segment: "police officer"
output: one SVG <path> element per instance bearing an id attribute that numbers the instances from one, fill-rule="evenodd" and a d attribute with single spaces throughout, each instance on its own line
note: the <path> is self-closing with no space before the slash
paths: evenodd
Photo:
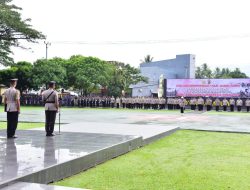
<path id="1" fill-rule="evenodd" d="M 230 111 L 233 112 L 234 112 L 235 100 L 232 98 L 231 97 L 229 101 L 230 107 Z"/>
<path id="2" fill-rule="evenodd" d="M 223 111 L 227 111 L 227 107 L 229 104 L 228 100 L 225 98 L 224 98 L 222 102 L 223 107 Z"/>
<path id="3" fill-rule="evenodd" d="M 245 102 L 245 105 L 247 109 L 247 112 L 249 112 L 250 108 L 250 99 L 248 97 Z"/>
<path id="4" fill-rule="evenodd" d="M 116 108 L 119 108 L 120 106 L 120 98 L 118 96 L 116 99 Z"/>
<path id="5" fill-rule="evenodd" d="M 236 100 L 237 109 L 240 113 L 243 103 L 243 102 L 239 97 L 237 101 Z"/>
<path id="6" fill-rule="evenodd" d="M 199 97 L 197 101 L 198 107 L 198 109 L 199 111 L 203 111 L 204 101 L 205 100 L 201 97 Z"/>
<path id="7" fill-rule="evenodd" d="M 216 106 L 216 110 L 218 113 L 219 109 L 221 102 L 219 98 L 216 98 L 214 102 L 215 108 Z"/>
<path id="8" fill-rule="evenodd" d="M 206 100 L 207 111 L 211 111 L 212 107 L 212 102 L 211 98 L 208 97 Z"/>
<path id="9" fill-rule="evenodd" d="M 180 97 L 182 98 L 178 99 L 178 103 L 180 108 L 180 112 L 183 114 L 184 113 L 185 105 L 185 101 L 184 97 Z"/>
<path id="10" fill-rule="evenodd" d="M 17 80 L 19 79 L 11 79 L 10 82 L 10 88 L 9 88 L 4 92 L 4 96 L 5 110 L 7 113 L 7 138 L 18 138 L 15 136 L 15 132 L 17 128 L 18 122 L 18 116 L 20 112 L 20 91 L 15 88 L 17 84 Z"/>
<path id="11" fill-rule="evenodd" d="M 43 92 L 42 95 L 43 102 L 45 103 L 45 107 L 46 125 L 45 123 L 46 136 L 54 136 L 53 131 L 54 133 L 54 126 L 56 118 L 56 114 L 59 110 L 59 107 L 58 94 L 55 90 L 55 84 L 57 84 L 53 81 L 49 82 L 49 89 Z"/>

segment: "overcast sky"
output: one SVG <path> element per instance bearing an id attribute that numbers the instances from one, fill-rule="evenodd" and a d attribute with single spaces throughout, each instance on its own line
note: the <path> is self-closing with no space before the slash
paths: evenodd
<path id="1" fill-rule="evenodd" d="M 41 31 L 47 36 L 47 40 L 52 43 L 48 50 L 49 58 L 57 56 L 67 58 L 75 54 L 81 54 L 87 56 L 95 56 L 105 60 L 115 60 L 129 63 L 134 66 L 138 66 L 141 60 L 145 55 L 149 54 L 153 56 L 155 61 L 165 59 L 174 58 L 176 54 L 185 54 L 190 53 L 196 55 L 196 65 L 206 63 L 213 68 L 217 66 L 234 68 L 239 67 L 250 76 L 250 26 L 249 22 L 250 14 L 249 8 L 250 4 L 249 0 L 135 0 L 15 0 L 12 2 L 23 8 L 23 17 L 32 19 L 31 24 L 37 29 Z M 14 49 L 14 56 L 16 61 L 24 60 L 33 61 L 39 58 L 45 57 L 45 46 L 42 41 L 39 45 L 27 44 L 33 51 L 27 51 L 18 49 Z M 148 43 L 152 41 L 165 42 L 163 43 Z M 123 43 L 113 44 L 121 41 Z"/>

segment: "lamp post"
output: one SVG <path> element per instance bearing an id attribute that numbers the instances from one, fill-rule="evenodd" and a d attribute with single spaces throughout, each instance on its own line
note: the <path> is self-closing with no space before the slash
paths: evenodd
<path id="1" fill-rule="evenodd" d="M 44 41 L 44 43 L 46 47 L 46 61 L 48 58 L 48 47 L 52 44 L 49 42 Z"/>

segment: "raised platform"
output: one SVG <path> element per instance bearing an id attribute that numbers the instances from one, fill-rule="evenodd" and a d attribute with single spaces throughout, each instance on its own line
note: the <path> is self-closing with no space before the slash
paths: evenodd
<path id="1" fill-rule="evenodd" d="M 88 190 L 86 189 L 72 188 L 59 186 L 47 185 L 31 183 L 18 182 L 10 186 L 2 188 L 1 190 Z"/>
<path id="2" fill-rule="evenodd" d="M 73 175 L 101 163 L 128 152 L 141 146 L 142 146 L 142 138 L 137 136 L 100 134 L 94 133 L 74 133 L 66 132 L 60 135 L 53 137 L 45 137 L 45 133 L 41 131 L 17 131 L 18 139 L 6 139 L 6 131 L 0 131 L 0 188 L 18 181 L 47 184 Z"/>

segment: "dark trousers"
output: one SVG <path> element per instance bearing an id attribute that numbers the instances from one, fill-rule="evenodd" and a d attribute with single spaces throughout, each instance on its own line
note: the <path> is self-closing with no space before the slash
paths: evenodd
<path id="1" fill-rule="evenodd" d="M 184 107 L 180 107 L 180 112 L 183 113 L 184 113 Z"/>
<path id="2" fill-rule="evenodd" d="M 227 106 L 224 105 L 223 108 L 224 111 L 227 111 Z"/>
<path id="3" fill-rule="evenodd" d="M 46 112 L 45 110 L 46 120 L 45 128 L 47 135 L 51 135 L 54 131 L 54 126 L 56 118 L 56 113 L 58 112 L 54 111 L 51 111 L 47 110 Z"/>
<path id="4" fill-rule="evenodd" d="M 240 111 L 241 111 L 241 106 L 237 106 L 237 110 Z"/>
<path id="5" fill-rule="evenodd" d="M 211 111 L 212 108 L 211 105 L 207 105 L 207 111 Z"/>
<path id="6" fill-rule="evenodd" d="M 198 105 L 198 109 L 199 111 L 203 111 L 203 105 Z"/>
<path id="7" fill-rule="evenodd" d="M 249 112 L 250 108 L 248 105 L 247 108 L 247 112 Z"/>
<path id="8" fill-rule="evenodd" d="M 14 136 L 15 134 L 16 128 L 17 130 L 18 118 L 18 112 L 7 112 L 7 137 L 9 138 Z"/>
<path id="9" fill-rule="evenodd" d="M 219 111 L 219 106 L 216 106 L 216 111 Z"/>
<path id="10" fill-rule="evenodd" d="M 230 111 L 233 112 L 234 110 L 234 105 L 230 105 Z"/>

